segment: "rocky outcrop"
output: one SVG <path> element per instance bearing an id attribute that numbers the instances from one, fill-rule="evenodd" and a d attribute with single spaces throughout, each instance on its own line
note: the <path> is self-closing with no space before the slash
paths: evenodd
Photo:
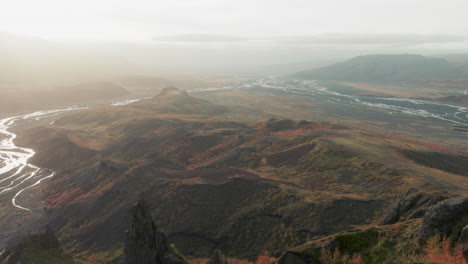
<path id="1" fill-rule="evenodd" d="M 0 256 L 0 263 L 5 264 L 15 264 L 19 263 L 24 264 L 38 264 L 42 263 L 53 264 L 73 264 L 75 263 L 72 257 L 64 253 L 64 252 L 60 244 L 51 228 L 45 227 L 42 231 L 25 237 L 19 244 L 12 248 L 4 251 Z"/>
<path id="2" fill-rule="evenodd" d="M 146 201 L 139 201 L 136 205 L 132 207 L 132 215 L 133 219 L 130 230 L 127 233 L 127 237 L 125 249 L 125 264 L 189 264 L 173 245 L 170 244 L 166 236 L 163 232 L 158 231 L 152 218 L 149 206 Z"/>
<path id="3" fill-rule="evenodd" d="M 409 193 L 404 197 L 394 204 L 385 210 L 379 222 L 380 225 L 385 225 L 394 224 L 400 221 L 411 219 L 419 218 L 423 217 L 428 207 L 432 206 L 445 199 L 447 197 L 437 194 L 432 194 L 414 191 Z"/>
<path id="4" fill-rule="evenodd" d="M 466 225 L 465 225 L 461 232 L 459 242 L 461 244 L 463 252 L 463 255 L 466 261 L 468 261 L 468 224 Z"/>
<path id="5" fill-rule="evenodd" d="M 216 249 L 213 252 L 212 256 L 210 258 L 207 262 L 206 264 L 228 264 L 227 259 L 221 251 L 222 250 Z"/>
<path id="6" fill-rule="evenodd" d="M 455 198 L 442 201 L 433 206 L 428 208 L 424 216 L 423 221 L 420 227 L 417 231 L 416 236 L 422 243 L 436 234 L 434 233 L 439 231 L 439 235 L 446 236 L 454 233 L 455 232 L 459 232 L 462 230 L 453 230 L 458 226 L 468 224 L 460 222 L 464 219 L 467 220 L 468 214 L 468 198 Z"/>

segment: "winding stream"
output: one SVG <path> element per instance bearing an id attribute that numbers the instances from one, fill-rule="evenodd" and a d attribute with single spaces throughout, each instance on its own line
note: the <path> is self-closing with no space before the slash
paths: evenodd
<path id="1" fill-rule="evenodd" d="M 28 189 L 35 187 L 43 181 L 52 177 L 54 173 L 51 169 L 41 168 L 27 162 L 28 160 L 35 155 L 34 149 L 19 147 L 13 142 L 17 135 L 9 130 L 15 126 L 18 121 L 27 121 L 31 119 L 38 120 L 55 116 L 65 112 L 83 109 L 87 107 L 71 107 L 69 108 L 46 111 L 40 111 L 29 114 L 5 118 L 0 120 L 0 195 L 4 195 L 13 193 L 12 203 L 16 208 L 28 211 L 32 211 L 32 209 L 19 205 L 16 200 L 21 193 Z"/>
<path id="2" fill-rule="evenodd" d="M 468 107 L 445 102 L 406 98 L 377 96 L 367 96 L 354 93 L 349 89 L 339 89 L 335 87 L 326 87 L 318 82 L 311 80 L 287 79 L 271 77 L 238 82 L 224 87 L 204 89 L 192 92 L 204 91 L 227 90 L 233 89 L 240 90 L 247 90 L 286 95 L 296 96 L 323 103 L 336 104 L 349 109 L 357 107 L 366 111 L 382 111 L 391 114 L 400 114 L 415 118 L 449 123 L 463 126 L 468 125 Z"/>
<path id="3" fill-rule="evenodd" d="M 16 116 L 5 118 L 0 120 L 0 196 L 8 195 L 12 195 L 11 202 L 15 208 L 32 212 L 33 208 L 28 208 L 17 203 L 17 199 L 23 192 L 36 186 L 42 182 L 53 177 L 54 171 L 50 169 L 38 167 L 28 162 L 35 154 L 34 150 L 30 148 L 25 148 L 15 145 L 14 141 L 16 137 L 15 133 L 11 132 L 11 129 L 20 122 L 25 122 L 54 117 L 67 112 L 85 109 L 89 107 L 82 107 L 74 106 L 68 108 L 44 111 L 39 111 L 29 114 Z M 139 101 L 146 98 L 139 99 L 131 99 L 112 103 L 113 106 L 122 106 Z"/>

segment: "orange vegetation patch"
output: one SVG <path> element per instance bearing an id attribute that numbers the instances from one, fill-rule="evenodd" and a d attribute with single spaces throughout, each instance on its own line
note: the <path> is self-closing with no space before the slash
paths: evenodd
<path id="1" fill-rule="evenodd" d="M 453 246 L 450 241 L 447 237 L 441 238 L 436 236 L 428 240 L 423 256 L 422 255 L 423 259 L 429 261 L 436 263 L 453 264 L 467 264 L 467 263 L 463 255 L 463 249 L 462 245 L 458 243 Z"/>
<path id="2" fill-rule="evenodd" d="M 85 193 L 84 190 L 79 187 L 58 193 L 54 195 L 48 196 L 47 201 L 48 205 L 48 209 L 57 208 L 67 204 L 74 200 L 74 198 L 81 195 Z"/>
<path id="3" fill-rule="evenodd" d="M 77 198 L 72 201 L 79 201 L 84 200 L 101 195 L 102 194 L 106 191 L 112 188 L 114 184 L 113 182 L 108 182 L 104 184 L 97 187 L 99 188 L 89 191 L 91 192 L 86 192 L 76 197 Z"/>
<path id="4" fill-rule="evenodd" d="M 256 260 L 255 264 L 265 264 L 276 263 L 277 259 L 276 258 L 271 256 L 268 252 L 263 252 L 259 257 L 258 255 L 257 262 Z"/>

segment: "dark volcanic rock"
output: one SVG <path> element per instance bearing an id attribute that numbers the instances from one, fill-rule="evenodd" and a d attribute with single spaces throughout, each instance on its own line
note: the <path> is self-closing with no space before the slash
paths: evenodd
<path id="1" fill-rule="evenodd" d="M 188 264 L 188 263 L 169 242 L 165 234 L 157 230 L 152 218 L 149 206 L 145 201 L 139 201 L 132 209 L 132 213 L 133 219 L 131 227 L 127 235 L 127 238 L 125 250 L 125 263 L 130 264 Z"/>
<path id="2" fill-rule="evenodd" d="M 439 234 L 443 236 L 452 234 L 454 232 L 459 232 L 462 230 L 452 230 L 460 224 L 466 225 L 468 223 L 459 223 L 465 219 L 465 222 L 468 216 L 468 198 L 454 198 L 452 199 L 444 200 L 429 208 L 427 210 L 424 216 L 423 221 L 420 227 L 417 231 L 416 236 L 422 243 L 434 235 L 435 235 L 435 232 L 439 232 Z"/>
<path id="3" fill-rule="evenodd" d="M 422 218 L 424 214 L 428 207 L 432 206 L 447 198 L 441 195 L 437 195 L 419 192 L 413 192 L 408 194 L 396 203 L 391 206 L 385 210 L 379 222 L 379 225 L 385 225 L 394 224 L 400 221 L 409 219 Z"/>
<path id="4" fill-rule="evenodd" d="M 306 259 L 303 258 L 291 252 L 287 251 L 285 251 L 280 257 L 277 261 L 277 264 L 313 264 L 312 260 Z"/>
<path id="5" fill-rule="evenodd" d="M 465 225 L 465 226 L 462 230 L 460 237 L 460 241 L 459 241 L 462 247 L 464 259 L 468 261 L 468 225 Z"/>
<path id="6" fill-rule="evenodd" d="M 215 249 L 212 255 L 209 260 L 208 260 L 206 264 L 228 264 L 226 257 L 223 254 L 220 249 Z"/>

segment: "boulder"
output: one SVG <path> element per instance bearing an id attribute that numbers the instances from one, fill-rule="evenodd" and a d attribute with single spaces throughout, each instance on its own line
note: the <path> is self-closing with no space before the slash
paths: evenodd
<path id="1" fill-rule="evenodd" d="M 455 232 L 459 232 L 462 230 L 452 230 L 460 224 L 468 224 L 466 223 L 459 223 L 468 216 L 468 198 L 454 198 L 452 199 L 448 199 L 440 202 L 435 205 L 428 208 L 424 216 L 422 224 L 416 232 L 416 236 L 420 242 L 424 242 L 437 233 L 442 236 L 447 236 Z"/>
<path id="2" fill-rule="evenodd" d="M 398 222 L 410 219 L 421 218 L 423 217 L 427 208 L 434 205 L 443 200 L 447 199 L 445 196 L 413 191 L 409 193 L 404 197 L 394 204 L 385 210 L 380 220 L 379 221 L 379 225 L 387 225 L 394 224 Z"/>

